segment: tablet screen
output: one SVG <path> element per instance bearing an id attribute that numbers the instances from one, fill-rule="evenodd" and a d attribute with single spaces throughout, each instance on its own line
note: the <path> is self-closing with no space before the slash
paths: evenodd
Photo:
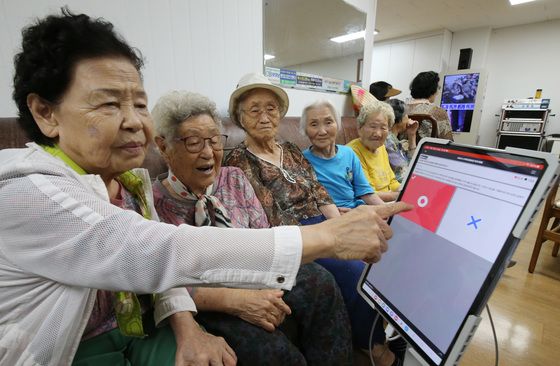
<path id="1" fill-rule="evenodd" d="M 501 267 L 497 264 L 505 259 L 512 230 L 546 166 L 546 162 L 540 159 L 459 146 L 449 146 L 433 143 L 425 143 L 421 147 L 400 199 L 415 206 L 413 210 L 394 216 L 390 224 L 395 234 L 389 243 L 389 250 L 380 262 L 370 266 L 362 285 L 362 291 L 409 342 L 434 365 L 440 365 L 444 360 L 467 315 L 480 311 L 478 306 L 484 297 L 484 290 L 489 284 L 491 271 Z"/>

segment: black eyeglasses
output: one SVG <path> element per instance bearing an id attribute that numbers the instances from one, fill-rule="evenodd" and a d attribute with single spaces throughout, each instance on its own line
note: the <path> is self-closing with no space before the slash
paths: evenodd
<path id="1" fill-rule="evenodd" d="M 192 136 L 177 138 L 174 140 L 183 142 L 186 150 L 191 153 L 197 153 L 203 150 L 207 140 L 214 151 L 221 151 L 225 146 L 227 141 L 228 135 L 216 135 L 209 138 L 204 138 L 197 136 Z"/>

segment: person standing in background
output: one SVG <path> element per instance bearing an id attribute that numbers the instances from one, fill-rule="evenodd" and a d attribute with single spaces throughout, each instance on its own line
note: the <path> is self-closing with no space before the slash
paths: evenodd
<path id="1" fill-rule="evenodd" d="M 410 85 L 412 100 L 407 103 L 408 115 L 419 114 L 429 114 L 437 121 L 439 138 L 453 141 L 453 137 L 451 125 L 447 111 L 433 103 L 440 88 L 439 83 L 440 79 L 438 74 L 434 71 L 420 72 L 412 81 Z M 419 121 L 420 123 L 418 130 L 419 139 L 426 137 L 430 137 L 432 128 L 430 123 L 426 121 Z"/>

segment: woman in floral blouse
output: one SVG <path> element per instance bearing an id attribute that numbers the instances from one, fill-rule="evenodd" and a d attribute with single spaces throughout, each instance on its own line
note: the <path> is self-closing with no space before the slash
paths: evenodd
<path id="1" fill-rule="evenodd" d="M 227 157 L 225 164 L 238 167 L 244 172 L 251 182 L 272 226 L 299 224 L 301 220 L 314 221 L 339 216 L 339 212 L 326 190 L 318 181 L 311 165 L 304 157 L 298 147 L 290 142 L 279 143 L 276 139 L 280 118 L 285 115 L 288 107 L 288 96 L 282 89 L 271 84 L 266 77 L 256 74 L 248 74 L 240 81 L 240 85 L 230 98 L 230 116 L 232 121 L 247 132 L 246 140 L 235 148 Z"/>

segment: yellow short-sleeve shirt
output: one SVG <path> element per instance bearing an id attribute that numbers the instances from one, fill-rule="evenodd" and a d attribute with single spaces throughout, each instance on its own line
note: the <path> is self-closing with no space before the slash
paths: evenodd
<path id="1" fill-rule="evenodd" d="M 372 152 L 365 147 L 361 142 L 359 138 L 358 138 L 349 142 L 347 146 L 351 147 L 358 156 L 365 174 L 369 182 L 376 192 L 382 192 L 397 191 L 400 186 L 390 165 L 388 154 L 384 145 L 376 149 L 376 151 Z"/>

